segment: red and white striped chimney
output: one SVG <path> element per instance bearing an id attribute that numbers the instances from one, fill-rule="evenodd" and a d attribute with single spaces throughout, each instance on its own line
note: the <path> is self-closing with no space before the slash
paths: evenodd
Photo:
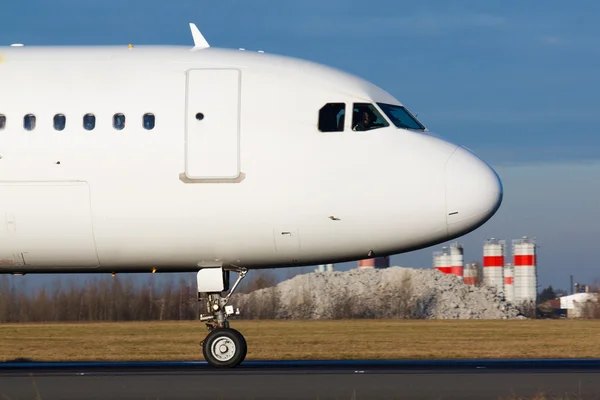
<path id="1" fill-rule="evenodd" d="M 510 302 L 514 302 L 514 269 L 512 263 L 507 263 L 504 268 L 504 291 L 506 300 Z"/>
<path id="2" fill-rule="evenodd" d="M 448 252 L 447 247 L 443 247 L 441 251 L 437 251 L 433 253 L 433 267 L 444 274 L 448 274 L 452 273 L 452 268 L 450 258 L 450 256 Z"/>
<path id="3" fill-rule="evenodd" d="M 514 284 L 514 302 L 519 303 L 526 301 L 535 301 L 537 296 L 537 274 L 536 245 L 534 239 L 526 237 L 521 239 L 513 240 L 513 252 L 514 274 L 515 283 Z"/>
<path id="4" fill-rule="evenodd" d="M 450 246 L 450 255 L 449 257 L 450 261 L 451 269 L 450 273 L 462 279 L 463 279 L 464 265 L 464 253 L 462 245 L 457 242 Z"/>
<path id="5" fill-rule="evenodd" d="M 503 291 L 504 287 L 503 272 L 505 261 L 505 241 L 492 238 L 485 241 L 483 252 L 483 279 L 484 283 L 495 288 L 499 291 Z"/>
<path id="6" fill-rule="evenodd" d="M 465 265 L 464 272 L 464 283 L 468 285 L 477 285 L 479 281 L 477 264 L 475 263 L 470 263 Z"/>
<path id="7" fill-rule="evenodd" d="M 377 257 L 373 258 L 365 259 L 358 261 L 358 268 L 360 269 L 383 268 L 388 268 L 390 265 L 389 261 L 389 257 Z"/>

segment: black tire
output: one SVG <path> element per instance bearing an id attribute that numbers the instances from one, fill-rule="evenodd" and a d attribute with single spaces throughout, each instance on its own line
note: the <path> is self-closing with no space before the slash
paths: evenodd
<path id="1" fill-rule="evenodd" d="M 209 333 L 203 344 L 203 354 L 205 359 L 212 367 L 221 368 L 232 368 L 240 364 L 245 358 L 247 351 L 247 345 L 245 340 L 241 334 L 236 330 L 229 328 L 217 328 Z"/>
<path id="2" fill-rule="evenodd" d="M 238 332 L 243 342 L 243 354 L 240 363 L 244 361 L 246 357 L 247 353 L 247 343 L 244 337 L 241 333 Z M 239 366 L 239 363 L 238 364 Z"/>

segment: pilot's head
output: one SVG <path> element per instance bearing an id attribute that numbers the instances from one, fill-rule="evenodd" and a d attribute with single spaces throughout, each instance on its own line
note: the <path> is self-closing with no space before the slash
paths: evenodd
<path id="1" fill-rule="evenodd" d="M 364 123 L 365 122 L 370 122 L 372 120 L 371 115 L 371 114 L 368 110 L 364 110 L 362 113 Z"/>
<path id="2" fill-rule="evenodd" d="M 376 119 L 371 110 L 367 108 L 362 108 L 359 112 L 361 122 L 366 125 L 369 124 L 373 123 Z"/>

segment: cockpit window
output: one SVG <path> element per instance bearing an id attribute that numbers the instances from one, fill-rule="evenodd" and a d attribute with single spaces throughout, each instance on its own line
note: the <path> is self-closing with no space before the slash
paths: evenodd
<path id="1" fill-rule="evenodd" d="M 376 129 L 389 126 L 389 124 L 372 104 L 366 103 L 354 103 L 353 111 L 352 130 L 357 131 L 364 131 Z"/>
<path id="2" fill-rule="evenodd" d="M 0 131 L 5 129 L 6 125 L 6 116 L 0 114 Z"/>
<path id="3" fill-rule="evenodd" d="M 319 116 L 318 127 L 321 132 L 340 132 L 344 130 L 345 108 L 345 103 L 328 103 L 319 110 Z"/>
<path id="4" fill-rule="evenodd" d="M 405 107 L 380 103 L 377 103 L 382 110 L 393 123 L 396 127 L 405 129 L 424 130 L 426 129 Z"/>

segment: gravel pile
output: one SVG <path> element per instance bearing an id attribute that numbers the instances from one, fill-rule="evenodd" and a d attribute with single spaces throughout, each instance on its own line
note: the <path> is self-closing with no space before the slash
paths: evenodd
<path id="1" fill-rule="evenodd" d="M 447 275 L 433 269 L 416 269 L 397 267 L 392 267 L 385 269 L 353 270 L 304 274 L 280 283 L 276 287 L 258 290 L 248 294 L 237 295 L 236 303 L 247 318 L 300 318 L 323 319 L 354 318 L 391 318 L 450 319 L 503 319 L 524 318 L 516 307 L 504 299 L 503 293 L 497 293 L 494 288 L 486 286 L 475 287 L 466 285 L 453 275 Z"/>

